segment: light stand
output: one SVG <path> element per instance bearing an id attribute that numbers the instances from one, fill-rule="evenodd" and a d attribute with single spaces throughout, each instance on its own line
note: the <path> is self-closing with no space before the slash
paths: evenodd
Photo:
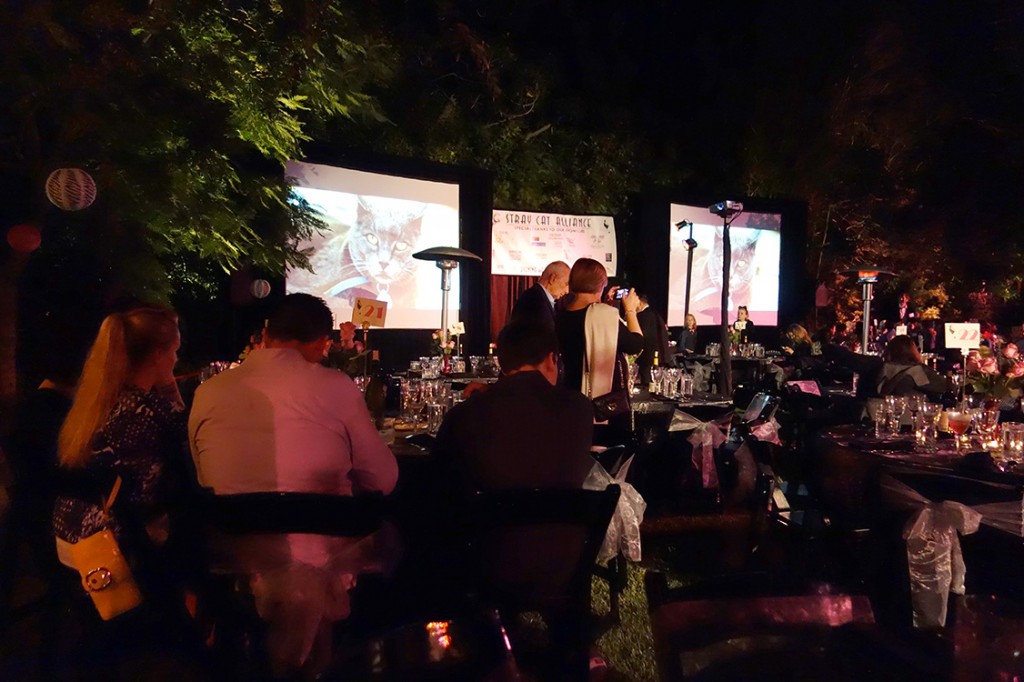
<path id="1" fill-rule="evenodd" d="M 737 215 L 743 212 L 743 203 L 731 201 L 723 201 L 709 207 L 709 211 L 713 214 L 723 218 L 723 268 L 721 310 L 720 373 L 719 378 L 719 390 L 722 395 L 732 395 L 731 339 L 729 333 L 727 315 L 729 310 L 731 257 L 731 248 L 730 225 Z"/>
<path id="2" fill-rule="evenodd" d="M 689 314 L 689 310 L 691 295 L 691 283 L 692 277 L 693 255 L 694 251 L 698 244 L 693 238 L 693 231 L 694 225 L 692 221 L 683 220 L 679 222 L 675 223 L 675 227 L 680 230 L 689 225 L 689 237 L 684 241 L 687 251 L 687 256 L 684 311 L 684 325 L 686 324 L 685 319 Z"/>
<path id="3" fill-rule="evenodd" d="M 433 247 L 413 254 L 413 258 L 429 261 L 434 261 L 436 265 L 441 271 L 441 280 L 442 300 L 441 319 L 442 347 L 446 346 L 448 341 L 448 299 L 451 286 L 451 271 L 458 267 L 460 262 L 482 261 L 481 257 L 471 252 L 455 247 Z"/>

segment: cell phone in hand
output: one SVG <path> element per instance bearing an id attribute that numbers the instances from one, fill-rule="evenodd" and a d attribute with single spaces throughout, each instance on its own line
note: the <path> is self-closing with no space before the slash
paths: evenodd
<path id="1" fill-rule="evenodd" d="M 615 292 L 614 299 L 620 300 L 626 297 L 630 293 L 631 289 L 629 288 L 620 288 Z"/>

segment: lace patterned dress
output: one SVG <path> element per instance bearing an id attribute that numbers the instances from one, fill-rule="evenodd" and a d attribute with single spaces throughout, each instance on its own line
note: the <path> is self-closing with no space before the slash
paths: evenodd
<path id="1" fill-rule="evenodd" d="M 154 391 L 147 392 L 135 387 L 127 387 L 120 395 L 106 423 L 93 439 L 93 454 L 85 468 L 68 470 L 68 483 L 57 497 L 53 517 L 53 531 L 58 538 L 73 543 L 100 530 L 105 526 L 101 506 L 117 476 L 123 479 L 109 526 L 122 543 L 126 540 L 125 526 L 139 527 L 164 512 L 170 487 L 168 472 L 177 468 L 173 461 L 182 457 L 182 449 L 186 439 L 186 412 L 174 406 Z"/>

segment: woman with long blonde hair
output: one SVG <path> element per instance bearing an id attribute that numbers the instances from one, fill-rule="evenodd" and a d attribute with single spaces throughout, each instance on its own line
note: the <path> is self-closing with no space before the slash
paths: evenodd
<path id="1" fill-rule="evenodd" d="M 185 437 L 185 410 L 173 376 L 180 340 L 175 312 L 167 309 L 140 308 L 107 316 L 87 357 L 72 406 L 60 432 L 58 443 L 59 461 L 66 474 L 54 508 L 53 526 L 61 559 L 67 564 L 67 546 L 108 526 L 129 546 L 140 539 L 141 533 L 125 533 L 125 528 L 148 530 L 151 539 L 157 539 L 157 520 L 164 516 L 166 496 L 166 464 L 174 449 L 180 449 Z M 123 481 L 108 524 L 102 514 L 102 503 L 119 475 Z"/>

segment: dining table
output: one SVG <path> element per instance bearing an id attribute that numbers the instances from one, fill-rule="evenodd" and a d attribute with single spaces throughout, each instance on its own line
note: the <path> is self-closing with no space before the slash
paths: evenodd
<path id="1" fill-rule="evenodd" d="M 865 552 L 875 552 L 876 575 L 885 575 L 896 584 L 905 583 L 910 544 L 915 538 L 926 546 L 944 536 L 961 548 L 966 572 L 966 594 L 996 594 L 1024 604 L 1024 583 L 1014 578 L 1024 558 L 1024 467 L 1019 457 L 1005 456 L 1001 450 L 984 449 L 980 440 L 971 440 L 966 447 L 957 448 L 951 435 L 941 434 L 933 447 L 922 447 L 909 432 L 876 437 L 873 428 L 857 425 L 844 425 L 823 429 L 816 439 L 813 464 L 807 483 L 820 503 L 833 533 L 850 538 L 869 538 Z"/>

